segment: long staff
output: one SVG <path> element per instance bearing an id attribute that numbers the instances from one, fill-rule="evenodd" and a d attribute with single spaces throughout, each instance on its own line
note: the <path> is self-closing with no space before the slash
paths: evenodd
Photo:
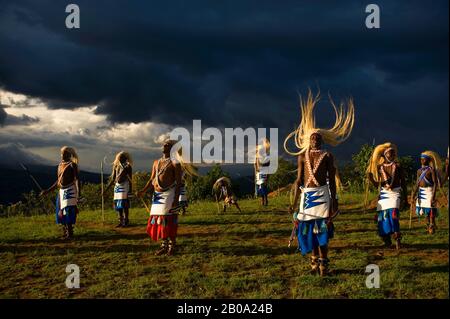
<path id="1" fill-rule="evenodd" d="M 143 198 L 139 196 L 135 196 L 138 197 L 139 197 L 146 210 L 149 215 L 150 213 L 150 209 L 146 203 L 145 202 Z M 127 175 L 126 175 L 128 179 L 132 186 L 134 184 L 133 181 L 133 179 L 129 177 L 128 173 Z M 120 164 L 123 170 L 124 168 L 123 166 L 120 162 Z M 134 177 L 133 175 L 132 177 Z M 135 184 L 134 186 L 136 186 Z"/>
<path id="2" fill-rule="evenodd" d="M 413 196 L 411 196 L 411 197 L 410 211 L 409 226 L 409 230 L 411 230 L 412 224 L 412 218 L 414 207 L 413 199 L 414 200 Z"/>
<path id="3" fill-rule="evenodd" d="M 19 163 L 21 167 L 25 170 L 28 175 L 42 193 L 43 189 L 38 182 L 31 173 L 27 167 L 23 163 Z M 56 207 L 53 201 L 51 201 L 52 204 L 55 209 L 56 209 Z"/>

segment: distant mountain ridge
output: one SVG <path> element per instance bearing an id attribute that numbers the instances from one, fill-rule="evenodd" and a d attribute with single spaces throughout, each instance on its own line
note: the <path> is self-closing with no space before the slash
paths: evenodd
<path id="1" fill-rule="evenodd" d="M 29 191 L 39 192 L 39 189 L 31 179 L 25 170 L 24 170 L 18 165 L 9 165 L 8 167 L 0 165 L 0 205 L 6 205 L 18 202 L 23 199 L 22 194 L 31 192 Z M 43 189 L 50 187 L 56 180 L 56 176 L 57 166 L 27 164 L 28 169 L 38 182 Z M 235 174 L 231 173 L 233 184 L 238 185 L 239 193 L 242 196 L 254 194 L 253 176 L 243 176 L 239 174 Z M 100 183 L 101 179 L 101 175 L 97 173 L 82 171 L 80 173 L 80 179 L 82 183 Z M 105 180 L 109 175 L 110 174 L 105 174 Z M 202 174 L 206 174 L 206 170 L 200 173 Z"/>
<path id="2" fill-rule="evenodd" d="M 16 166 L 0 166 L 0 204 L 4 205 L 14 203 L 22 199 L 22 194 L 32 191 L 39 192 L 39 189 L 31 179 L 25 170 L 21 169 L 19 165 Z M 43 189 L 50 187 L 56 180 L 56 176 L 57 166 L 35 165 L 30 164 L 26 165 L 31 173 Z M 80 180 L 84 183 L 100 183 L 101 179 L 101 174 L 82 171 L 80 173 Z M 110 175 L 105 173 L 105 177 Z"/>

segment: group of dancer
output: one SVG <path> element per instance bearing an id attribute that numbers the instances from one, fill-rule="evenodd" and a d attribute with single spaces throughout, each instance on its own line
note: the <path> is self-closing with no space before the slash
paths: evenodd
<path id="1" fill-rule="evenodd" d="M 290 133 L 285 140 L 284 147 L 287 153 L 297 157 L 297 177 L 293 185 L 293 199 L 288 209 L 294 220 L 294 228 L 298 243 L 298 248 L 303 255 L 311 253 L 311 271 L 325 277 L 329 272 L 328 242 L 334 235 L 334 226 L 333 221 L 339 213 L 338 195 L 341 185 L 334 158 L 331 152 L 323 149 L 324 143 L 335 147 L 345 141 L 351 134 L 355 120 L 354 100 L 350 99 L 337 106 L 330 100 L 336 116 L 335 123 L 331 128 L 325 129 L 316 127 L 314 110 L 321 96 L 309 92 L 306 99 L 300 99 L 301 121 L 297 129 Z M 194 166 L 183 162 L 180 149 L 176 162 L 171 157 L 171 150 L 177 141 L 167 139 L 162 146 L 162 157 L 154 161 L 149 179 L 144 188 L 135 194 L 142 198 L 148 191 L 152 197 L 149 219 L 146 230 L 152 240 L 162 242 L 155 255 L 172 255 L 175 251 L 179 212 L 185 210 L 187 205 L 186 189 L 185 185 L 187 176 L 199 175 Z M 386 247 L 390 247 L 394 238 L 396 249 L 401 249 L 400 213 L 408 204 L 407 189 L 404 170 L 398 160 L 398 150 L 395 144 L 388 142 L 374 147 L 366 171 L 366 203 L 370 183 L 379 190 L 375 217 L 378 233 Z M 411 194 L 410 203 L 418 216 L 425 216 L 427 221 L 427 232 L 433 234 L 436 228 L 437 206 L 436 195 L 444 180 L 448 179 L 448 154 L 444 174 L 442 170 L 442 162 L 437 154 L 431 151 L 424 151 L 420 156 L 421 166 L 417 173 L 417 180 Z M 61 151 L 61 161 L 58 167 L 57 181 L 40 195 L 44 195 L 58 188 L 56 215 L 56 222 L 63 225 L 64 236 L 68 238 L 73 237 L 73 228 L 78 213 L 77 199 L 82 195 L 78 175 L 78 156 L 73 148 L 63 147 Z M 119 216 L 119 227 L 126 227 L 129 223 L 130 194 L 132 193 L 132 158 L 127 152 L 119 152 L 115 158 L 111 176 L 105 192 L 114 184 L 114 206 Z M 232 204 L 241 211 L 231 187 L 231 180 L 225 176 L 216 181 L 213 188 L 219 211 L 219 202 L 223 200 L 223 211 Z M 255 161 L 255 191 L 264 206 L 268 205 L 268 175 L 261 172 L 261 167 L 268 165 L 268 157 L 260 157 Z M 289 151 L 288 142 L 292 138 L 294 141 L 297 151 Z M 260 147 L 269 150 L 269 144 L 266 140 Z"/>
<path id="2" fill-rule="evenodd" d="M 314 109 L 319 99 L 319 95 L 314 96 L 309 92 L 307 99 L 301 101 L 301 121 L 297 129 L 288 135 L 284 142 L 285 151 L 298 157 L 298 175 L 293 187 L 294 199 L 289 209 L 293 213 L 300 252 L 304 255 L 311 252 L 311 270 L 323 276 L 329 274 L 328 242 L 334 235 L 334 227 L 333 220 L 339 213 L 337 190 L 342 188 L 332 153 L 322 149 L 323 144 L 338 146 L 350 136 L 354 123 L 354 106 L 352 98 L 338 107 L 330 100 L 336 115 L 335 123 L 329 130 L 315 127 Z M 377 231 L 384 243 L 385 247 L 391 247 L 393 237 L 397 249 L 401 248 L 400 211 L 409 205 L 404 170 L 398 161 L 398 149 L 395 144 L 388 142 L 375 147 L 370 157 L 366 170 L 366 207 L 370 183 L 378 190 L 378 195 L 375 218 L 377 225 Z M 448 179 L 448 153 L 444 173 L 442 169 L 442 162 L 438 154 L 432 151 L 425 151 L 420 154 L 421 166 L 417 173 L 417 179 L 410 198 L 411 207 L 419 217 L 425 215 L 427 222 L 427 232 L 433 234 L 436 228 L 437 205 L 436 194 L 443 181 Z M 288 150 L 287 143 L 292 137 L 299 151 L 293 152 Z M 300 204 L 297 212 L 296 209 L 300 196 Z"/>

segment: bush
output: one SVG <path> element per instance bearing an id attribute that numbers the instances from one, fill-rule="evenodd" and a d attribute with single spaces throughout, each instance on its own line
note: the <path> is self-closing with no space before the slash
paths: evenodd
<path id="1" fill-rule="evenodd" d="M 340 172 L 341 179 L 345 187 L 346 191 L 354 193 L 362 192 L 364 191 L 366 175 L 366 169 L 371 155 L 375 147 L 365 143 L 357 154 L 352 155 L 352 162 L 345 165 Z M 405 156 L 398 159 L 399 162 L 404 171 L 406 182 L 408 186 L 412 186 L 415 182 L 415 162 L 411 156 Z"/>
<path id="2" fill-rule="evenodd" d="M 212 188 L 217 179 L 224 176 L 230 178 L 229 174 L 223 171 L 219 164 L 216 164 L 213 168 L 209 170 L 207 174 L 203 176 L 198 176 L 188 177 L 186 181 L 186 185 L 188 192 L 189 200 L 194 200 L 213 199 L 213 195 Z M 232 183 L 232 188 L 236 195 L 240 192 L 237 184 Z"/>
<path id="3" fill-rule="evenodd" d="M 296 170 L 296 165 L 289 161 L 279 156 L 278 162 L 278 166 L 277 171 L 269 176 L 268 185 L 269 189 L 274 191 L 280 188 L 287 186 L 295 181 L 297 175 Z"/>
<path id="4" fill-rule="evenodd" d="M 29 216 L 47 214 L 55 214 L 55 205 L 56 191 L 52 193 L 45 197 L 41 198 L 34 191 L 30 191 L 32 192 L 23 194 L 23 200 L 16 203 L 8 206 L 4 206 L 0 207 L 0 217 L 17 216 Z"/>

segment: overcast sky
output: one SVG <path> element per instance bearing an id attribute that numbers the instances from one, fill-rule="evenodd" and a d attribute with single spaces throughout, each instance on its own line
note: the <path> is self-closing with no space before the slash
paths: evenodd
<path id="1" fill-rule="evenodd" d="M 105 154 L 111 161 L 114 152 L 125 149 L 133 154 L 138 169 L 149 169 L 151 160 L 159 156 L 161 139 L 173 126 L 191 127 L 193 119 L 201 119 L 205 127 L 279 127 L 280 145 L 285 135 L 297 125 L 299 120 L 298 94 L 320 87 L 324 99 L 317 109 L 318 125 L 331 126 L 333 119 L 326 99 L 328 92 L 337 100 L 353 95 L 356 106 L 356 124 L 351 139 L 334 151 L 343 162 L 364 143 L 391 141 L 399 145 L 401 155 L 416 155 L 425 149 L 433 149 L 445 156 L 448 143 L 448 1 L 247 1 L 57 1 L 53 0 L 27 1 L 0 1 L 0 163 L 19 161 L 57 163 L 61 145 L 71 145 L 79 150 L 83 169 L 96 171 Z M 381 29 L 365 29 L 365 5 L 376 2 L 381 8 Z M 65 26 L 65 7 L 69 2 L 78 4 L 81 11 L 81 28 L 69 30 Z"/>

